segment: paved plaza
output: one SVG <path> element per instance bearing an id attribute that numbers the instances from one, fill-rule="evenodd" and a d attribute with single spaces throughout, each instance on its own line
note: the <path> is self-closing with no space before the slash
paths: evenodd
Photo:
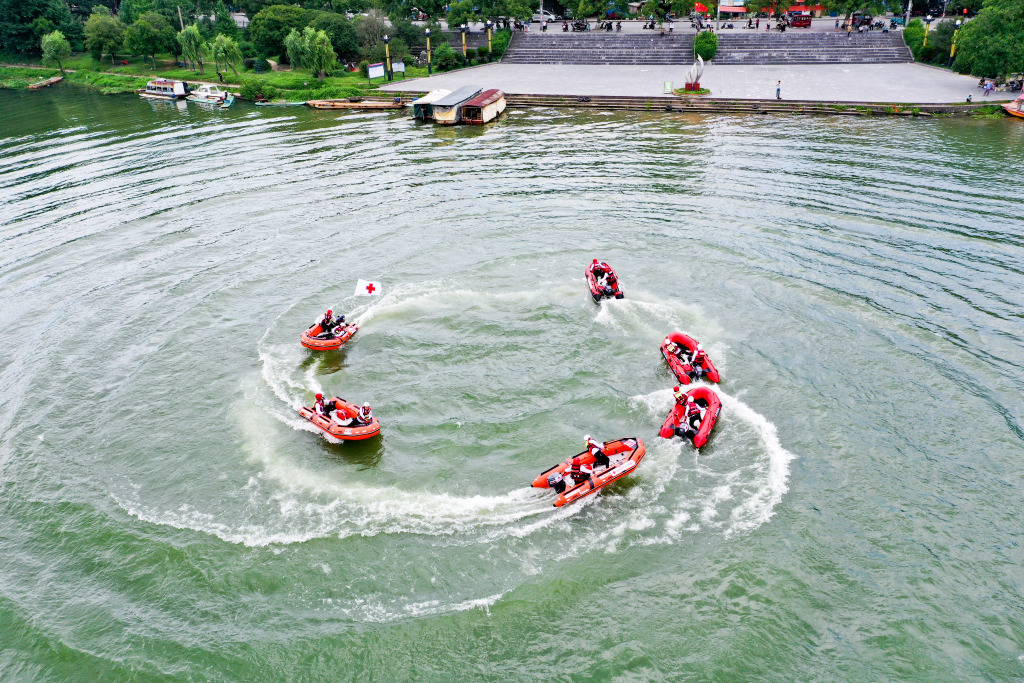
<path id="1" fill-rule="evenodd" d="M 763 65 L 711 65 L 706 68 L 700 84 L 711 90 L 714 97 L 749 99 L 771 99 L 775 97 L 776 81 L 782 80 L 782 99 L 848 102 L 945 103 L 963 102 L 970 93 L 976 102 L 1010 100 L 1016 93 L 995 93 L 989 98 L 983 98 L 975 78 L 913 63 L 887 64 Z M 510 94 L 643 96 L 663 96 L 663 82 L 672 81 L 675 87 L 682 87 L 687 66 L 631 66 L 502 64 L 498 63 L 417 79 L 401 80 L 385 86 L 386 90 L 424 92 L 439 88 L 452 90 L 463 85 L 475 84 L 487 88 L 498 88 Z"/>

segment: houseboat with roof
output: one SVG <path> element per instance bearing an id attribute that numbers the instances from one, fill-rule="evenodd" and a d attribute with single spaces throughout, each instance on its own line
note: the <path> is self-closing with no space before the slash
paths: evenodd
<path id="1" fill-rule="evenodd" d="M 484 91 L 462 105 L 461 121 L 467 124 L 482 125 L 494 120 L 506 109 L 506 103 L 503 91 L 496 89 L 490 89 Z"/>
<path id="2" fill-rule="evenodd" d="M 141 97 L 152 99 L 175 100 L 184 99 L 188 94 L 184 82 L 164 79 L 158 79 L 148 82 L 145 89 L 140 89 L 136 91 Z"/>
<path id="3" fill-rule="evenodd" d="M 470 85 L 458 89 L 446 96 L 439 99 L 432 104 L 434 119 L 438 124 L 447 125 L 453 125 L 458 123 L 461 117 L 462 107 L 465 103 L 481 93 L 482 87 Z"/>
<path id="4" fill-rule="evenodd" d="M 412 102 L 414 118 L 426 121 L 432 120 L 434 116 L 433 111 L 433 104 L 438 100 L 450 94 L 452 91 L 445 89 L 437 89 L 430 92 Z"/>

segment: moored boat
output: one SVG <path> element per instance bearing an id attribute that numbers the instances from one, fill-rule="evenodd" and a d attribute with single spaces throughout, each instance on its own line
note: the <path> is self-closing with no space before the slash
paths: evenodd
<path id="1" fill-rule="evenodd" d="M 29 84 L 28 87 L 29 90 L 35 90 L 55 84 L 63 81 L 64 77 L 62 76 L 57 76 L 35 83 Z"/>
<path id="2" fill-rule="evenodd" d="M 414 118 L 420 119 L 425 121 L 432 120 L 434 116 L 433 111 L 433 103 L 451 93 L 451 91 L 444 89 L 436 89 L 417 99 L 412 102 Z"/>
<path id="3" fill-rule="evenodd" d="M 586 269 L 585 273 L 589 289 L 595 302 L 600 302 L 602 298 L 612 298 L 621 299 L 625 297 L 619 285 L 616 273 L 607 263 L 595 259 Z"/>
<path id="4" fill-rule="evenodd" d="M 669 343 L 673 343 L 685 351 L 689 357 L 692 357 L 699 343 L 691 337 L 679 332 L 674 332 L 666 336 L 661 345 L 661 351 L 678 381 L 682 384 L 689 384 L 694 378 L 695 373 L 692 365 L 678 354 L 669 351 L 667 347 Z M 717 370 L 706 354 L 699 364 L 702 371 L 702 377 L 711 382 L 720 382 L 720 376 Z"/>
<path id="5" fill-rule="evenodd" d="M 203 84 L 194 89 L 187 95 L 186 99 L 190 101 L 214 104 L 222 104 L 228 97 L 230 93 L 216 85 L 207 84 Z"/>
<path id="6" fill-rule="evenodd" d="M 141 97 L 152 99 L 163 99 L 167 100 L 184 99 L 188 94 L 186 90 L 184 82 L 164 79 L 158 79 L 148 82 L 145 89 L 140 89 L 136 91 Z"/>
<path id="7" fill-rule="evenodd" d="M 453 125 L 459 122 L 463 104 L 480 94 L 482 87 L 470 85 L 460 88 L 434 102 L 432 107 L 435 122 L 444 125 Z"/>
<path id="8" fill-rule="evenodd" d="M 343 100 L 312 100 L 304 102 L 307 106 L 318 109 L 400 109 L 406 107 L 405 103 L 398 99 L 397 101 L 393 100 L 361 100 L 357 101 Z"/>
<path id="9" fill-rule="evenodd" d="M 681 426 L 684 418 L 686 409 L 685 405 L 686 399 L 681 402 L 676 402 L 661 429 L 660 434 L 662 438 L 671 439 L 674 435 L 690 439 L 696 448 L 700 448 L 705 445 L 721 411 L 721 400 L 711 388 L 706 386 L 698 386 L 685 393 L 686 398 L 692 396 L 697 404 L 702 410 L 702 414 L 696 427 L 696 431 Z"/>
<path id="10" fill-rule="evenodd" d="M 541 473 L 531 485 L 536 488 L 555 488 L 557 496 L 553 506 L 558 507 L 575 502 L 598 491 L 614 481 L 633 471 L 645 455 L 646 451 L 642 439 L 631 437 L 606 442 L 603 451 L 610 461 L 606 467 L 595 467 L 592 474 L 578 483 L 570 478 L 566 480 L 566 474 L 575 459 L 580 465 L 592 465 L 595 461 L 594 456 L 586 451 L 570 458 Z"/>
<path id="11" fill-rule="evenodd" d="M 1006 103 L 1002 105 L 1003 109 L 1011 116 L 1024 119 L 1024 91 L 1014 102 Z"/>
<path id="12" fill-rule="evenodd" d="M 333 333 L 326 335 L 322 335 L 322 327 L 317 323 L 310 327 L 300 335 L 300 343 L 305 347 L 311 350 L 323 351 L 339 349 L 359 330 L 358 325 L 352 324 L 344 325 L 334 329 Z"/>
<path id="13" fill-rule="evenodd" d="M 365 423 L 359 420 L 359 407 L 338 397 L 332 397 L 326 405 L 334 404 L 333 414 L 330 418 L 319 414 L 311 407 L 303 407 L 299 408 L 299 414 L 331 438 L 343 441 L 352 441 L 368 439 L 378 435 L 381 431 L 381 427 L 376 417 L 371 417 L 370 421 Z"/>
<path id="14" fill-rule="evenodd" d="M 476 125 L 483 125 L 497 118 L 506 108 L 504 93 L 500 90 L 493 89 L 484 91 L 464 104 L 462 108 L 461 122 Z"/>

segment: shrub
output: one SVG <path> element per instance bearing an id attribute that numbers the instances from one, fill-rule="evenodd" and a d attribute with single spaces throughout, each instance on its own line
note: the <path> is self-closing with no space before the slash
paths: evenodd
<path id="1" fill-rule="evenodd" d="M 368 78 L 369 61 L 365 60 L 361 60 L 359 64 L 359 70 L 364 78 Z"/>
<path id="2" fill-rule="evenodd" d="M 271 64 L 264 58 L 259 58 L 255 60 L 253 68 L 262 70 L 264 72 L 268 72 L 272 70 Z"/>
<path id="3" fill-rule="evenodd" d="M 251 78 L 242 79 L 239 92 L 242 98 L 248 100 L 271 99 L 277 96 L 278 92 L 275 87 L 266 83 L 259 79 Z"/>
<path id="4" fill-rule="evenodd" d="M 706 61 L 710 61 L 717 52 L 718 42 L 718 35 L 710 31 L 706 31 L 697 34 L 694 40 L 694 52 Z"/>
<path id="5" fill-rule="evenodd" d="M 470 62 L 477 57 L 477 51 L 472 48 L 467 48 L 465 56 L 466 62 Z"/>
<path id="6" fill-rule="evenodd" d="M 448 42 L 443 42 L 434 52 L 433 61 L 436 68 L 440 71 L 448 71 L 459 67 L 462 63 L 461 55 L 457 53 Z"/>
<path id="7" fill-rule="evenodd" d="M 921 19 L 913 19 L 906 27 L 903 32 L 904 41 L 910 49 L 916 61 L 921 58 L 922 45 L 924 40 L 925 32 L 924 24 Z"/>
<path id="8" fill-rule="evenodd" d="M 244 57 L 253 58 L 258 55 L 255 45 L 249 41 L 242 40 L 238 42 L 239 49 Z"/>
<path id="9" fill-rule="evenodd" d="M 255 59 L 251 58 L 243 58 L 243 67 L 246 69 L 253 69 L 255 64 Z"/>
<path id="10" fill-rule="evenodd" d="M 502 30 L 493 33 L 492 38 L 493 57 L 500 58 L 506 50 L 511 38 L 511 31 Z"/>

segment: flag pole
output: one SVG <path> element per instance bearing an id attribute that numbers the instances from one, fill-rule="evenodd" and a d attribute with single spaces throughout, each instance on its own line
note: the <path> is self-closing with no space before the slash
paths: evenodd
<path id="1" fill-rule="evenodd" d="M 717 13 L 716 16 L 716 31 L 720 32 L 721 28 L 720 17 L 720 13 L 721 3 L 720 0 L 716 8 Z"/>

